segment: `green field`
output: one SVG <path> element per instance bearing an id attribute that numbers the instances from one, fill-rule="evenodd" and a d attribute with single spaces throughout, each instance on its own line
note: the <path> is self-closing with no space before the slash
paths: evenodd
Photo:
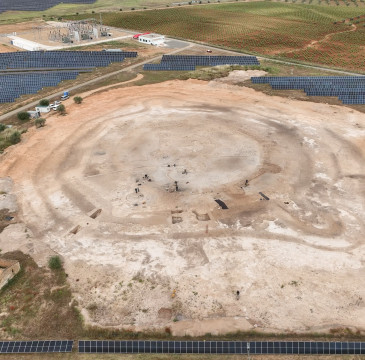
<path id="1" fill-rule="evenodd" d="M 201 6 L 187 6 L 147 11 L 125 12 L 111 12 L 103 13 L 103 23 L 112 26 L 143 31 L 156 32 L 175 37 L 198 41 L 237 50 L 283 58 L 287 58 L 334 67 L 358 71 L 365 71 L 364 49 L 365 29 L 365 17 L 356 18 L 365 14 L 365 8 L 362 2 L 359 7 L 342 5 L 334 6 L 325 4 L 317 5 L 262 1 L 258 2 L 213 4 Z M 70 17 L 76 19 L 90 17 L 90 13 Z"/>
<path id="2" fill-rule="evenodd" d="M 150 7 L 148 8 L 161 6 L 169 2 L 169 0 L 98 0 L 92 4 L 60 4 L 44 11 L 10 11 L 0 14 L 0 24 L 5 23 L 22 21 L 27 20 L 31 20 L 35 18 L 48 17 L 46 18 L 53 17 L 56 19 L 65 15 L 74 14 L 77 12 L 82 13 L 94 11 L 97 12 L 101 10 L 120 11 L 120 9 L 129 10 L 133 7 L 137 8 Z"/>

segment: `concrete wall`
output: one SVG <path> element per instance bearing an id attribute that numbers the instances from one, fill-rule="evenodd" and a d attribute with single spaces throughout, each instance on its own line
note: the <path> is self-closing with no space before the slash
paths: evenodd
<path id="1" fill-rule="evenodd" d="M 0 259 L 0 288 L 1 288 L 6 285 L 8 281 L 12 279 L 20 270 L 20 265 L 18 261 L 14 260 L 12 260 Z"/>

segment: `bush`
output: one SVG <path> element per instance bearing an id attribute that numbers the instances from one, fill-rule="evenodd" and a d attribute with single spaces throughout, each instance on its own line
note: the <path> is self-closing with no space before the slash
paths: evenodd
<path id="1" fill-rule="evenodd" d="M 1 124 L 0 122 L 0 132 L 4 131 L 6 129 L 6 125 L 5 124 Z"/>
<path id="2" fill-rule="evenodd" d="M 40 99 L 39 105 L 42 106 L 48 106 L 50 103 L 48 99 L 42 99 L 41 101 Z"/>
<path id="3" fill-rule="evenodd" d="M 81 104 L 83 100 L 83 98 L 79 96 L 75 96 L 77 97 L 73 97 L 75 98 L 73 99 L 76 104 Z"/>
<path id="4" fill-rule="evenodd" d="M 49 268 L 53 270 L 57 270 L 62 268 L 62 262 L 59 256 L 53 256 L 49 259 L 48 264 Z"/>
<path id="5" fill-rule="evenodd" d="M 57 112 L 62 115 L 65 115 L 66 111 L 66 109 L 64 105 L 62 104 L 60 104 L 57 109 Z"/>
<path id="6" fill-rule="evenodd" d="M 28 121 L 30 118 L 30 114 L 28 112 L 22 111 L 24 112 L 19 112 L 17 115 L 18 119 L 23 122 Z"/>
<path id="7" fill-rule="evenodd" d="M 45 125 L 46 119 L 42 118 L 39 118 L 35 120 L 35 124 L 36 128 L 44 127 Z"/>
<path id="8" fill-rule="evenodd" d="M 19 143 L 21 140 L 21 133 L 18 131 L 14 131 L 14 133 L 13 131 L 9 137 L 9 142 L 13 145 Z"/>
<path id="9" fill-rule="evenodd" d="M 135 10 L 135 8 L 131 8 L 131 10 Z"/>

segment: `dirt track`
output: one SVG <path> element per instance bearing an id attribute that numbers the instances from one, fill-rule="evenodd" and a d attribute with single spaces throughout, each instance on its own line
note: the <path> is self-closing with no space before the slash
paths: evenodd
<path id="1" fill-rule="evenodd" d="M 0 176 L 11 176 L 14 181 L 22 219 L 30 229 L 26 234 L 20 225 L 8 227 L 0 236 L 0 246 L 4 251 L 19 246 L 44 264 L 51 250 L 63 255 L 74 293 L 89 323 L 138 329 L 170 326 L 174 333 L 200 333 L 241 329 L 318 331 L 340 326 L 356 327 L 365 330 L 365 248 L 363 236 L 365 228 L 365 115 L 347 108 L 267 96 L 250 89 L 215 82 L 175 81 L 161 84 L 111 90 L 86 97 L 82 105 L 66 104 L 69 114 L 64 117 L 55 115 L 48 119 L 46 128 L 28 131 L 20 145 L 8 149 L 1 162 Z M 229 210 L 220 209 L 214 199 L 225 201 Z M 265 201 L 258 192 L 262 192 L 271 199 Z M 173 191 L 178 180 L 179 192 Z M 241 297 L 237 300 L 235 294 L 238 289 Z M 205 318 L 216 319 L 198 323 Z"/>

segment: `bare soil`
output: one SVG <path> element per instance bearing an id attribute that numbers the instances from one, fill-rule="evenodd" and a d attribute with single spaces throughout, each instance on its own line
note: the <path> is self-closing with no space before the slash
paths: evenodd
<path id="1" fill-rule="evenodd" d="M 14 189 L 18 197 L 19 217 L 32 231 L 28 240 L 19 225 L 8 226 L 0 236 L 0 248 L 22 248 L 33 256 L 39 264 L 45 264 L 50 253 L 57 252 L 63 257 L 74 297 L 78 302 L 87 324 L 134 330 L 170 328 L 173 334 L 222 333 L 227 329 L 287 332 L 328 331 L 332 328 L 344 327 L 365 331 L 364 209 L 365 201 L 365 114 L 340 106 L 313 103 L 266 95 L 251 89 L 220 82 L 189 80 L 143 86 L 114 89 L 86 96 L 80 106 L 66 101 L 67 116 L 50 115 L 45 128 L 28 130 L 20 144 L 9 148 L 1 157 L 0 176 L 10 176 L 14 181 Z M 217 199 L 224 201 L 229 209 L 223 211 L 216 203 Z"/>
<path id="2" fill-rule="evenodd" d="M 0 34 L 11 34 L 15 32 L 17 33 L 22 32 L 27 32 L 32 31 L 36 27 L 45 26 L 46 22 L 42 20 L 36 20 L 32 21 L 29 21 L 16 23 L 6 24 L 0 24 Z"/>

